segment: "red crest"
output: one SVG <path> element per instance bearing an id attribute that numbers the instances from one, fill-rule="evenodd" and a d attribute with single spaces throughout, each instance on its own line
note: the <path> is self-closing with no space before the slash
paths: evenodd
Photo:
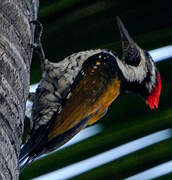
<path id="1" fill-rule="evenodd" d="M 159 102 L 159 97 L 161 93 L 161 86 L 162 88 L 161 81 L 161 77 L 159 72 L 158 71 L 157 78 L 157 82 L 151 93 L 146 99 L 146 104 L 148 104 L 150 108 L 150 109 L 154 109 L 155 107 L 158 108 Z"/>

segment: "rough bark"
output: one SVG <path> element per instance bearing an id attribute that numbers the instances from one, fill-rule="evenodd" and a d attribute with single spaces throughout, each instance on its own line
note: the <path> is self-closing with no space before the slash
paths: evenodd
<path id="1" fill-rule="evenodd" d="M 32 51 L 28 44 L 33 42 L 33 32 L 34 28 L 30 25 L 29 21 L 36 19 L 37 15 L 38 7 L 38 0 L 0 0 L 0 180 L 17 180 L 19 175 L 18 160 L 23 129 L 25 105 L 29 91 L 30 70 L 30 66 L 32 54 Z"/>

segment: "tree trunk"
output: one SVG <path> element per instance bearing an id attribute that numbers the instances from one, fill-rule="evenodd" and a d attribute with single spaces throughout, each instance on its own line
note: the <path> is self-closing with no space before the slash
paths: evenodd
<path id="1" fill-rule="evenodd" d="M 17 180 L 19 175 L 18 158 L 20 150 L 21 141 L 23 129 L 24 119 L 25 106 L 29 90 L 30 72 L 30 68 L 32 53 L 29 43 L 33 43 L 33 32 L 34 28 L 30 25 L 29 21 L 33 20 L 37 18 L 38 5 L 38 0 L 0 0 L 0 180 Z"/>

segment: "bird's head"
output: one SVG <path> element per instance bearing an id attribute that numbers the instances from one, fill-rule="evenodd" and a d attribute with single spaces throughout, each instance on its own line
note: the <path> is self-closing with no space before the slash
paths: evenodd
<path id="1" fill-rule="evenodd" d="M 161 92 L 161 78 L 160 74 L 155 65 L 152 58 L 147 51 L 144 50 L 139 47 L 133 40 L 128 33 L 126 29 L 118 16 L 117 18 L 117 22 L 120 32 L 122 41 L 123 55 L 121 60 L 118 59 L 117 62 L 119 69 L 121 77 L 122 85 L 123 90 L 128 91 L 133 91 L 139 94 L 145 98 L 146 104 L 148 104 L 150 108 L 151 109 L 156 108 L 154 107 L 158 108 L 159 101 L 159 97 Z"/>

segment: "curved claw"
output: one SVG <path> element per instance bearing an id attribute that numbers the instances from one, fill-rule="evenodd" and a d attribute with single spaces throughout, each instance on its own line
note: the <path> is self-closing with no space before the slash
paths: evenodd
<path id="1" fill-rule="evenodd" d="M 40 58 L 41 62 L 42 69 L 46 68 L 44 67 L 45 65 L 45 61 L 48 59 L 46 59 L 44 51 L 42 45 L 41 40 L 43 29 L 43 27 L 41 23 L 39 23 L 41 22 L 37 20 L 33 20 L 31 21 L 30 22 L 30 23 L 35 25 L 36 26 L 35 29 L 35 39 L 33 44 L 30 44 L 31 48 L 35 49 L 37 54 L 38 54 L 39 58 Z"/>

